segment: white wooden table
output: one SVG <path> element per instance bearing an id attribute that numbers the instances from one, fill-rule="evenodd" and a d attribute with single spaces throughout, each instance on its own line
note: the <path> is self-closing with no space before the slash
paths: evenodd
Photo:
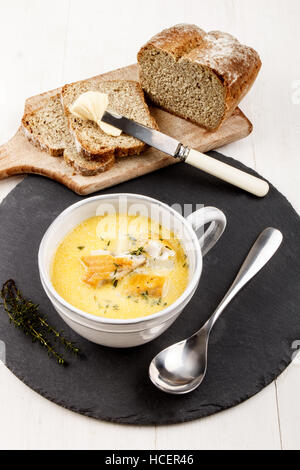
<path id="1" fill-rule="evenodd" d="M 247 139 L 227 146 L 220 150 L 256 169 L 284 193 L 299 213 L 300 209 L 299 175 L 300 169 L 299 143 L 300 131 L 300 56 L 296 48 L 300 41 L 300 0 L 195 0 L 152 0 L 148 3 L 137 0 L 106 2 L 93 0 L 0 0 L 0 48 L 1 64 L 0 87 L 0 143 L 7 141 L 14 133 L 20 122 L 25 98 L 58 86 L 135 62 L 136 51 L 148 38 L 165 27 L 181 22 L 196 23 L 206 30 L 218 29 L 230 32 L 259 51 L 263 62 L 263 68 L 253 89 L 243 102 L 241 107 L 254 124 L 254 132 Z M 111 424 L 90 419 L 66 410 L 46 400 L 25 386 L 0 363 L 0 448 L 43 449 L 282 449 L 300 449 L 300 364 L 293 364 L 273 383 L 256 396 L 236 407 L 208 418 L 185 424 L 159 427 L 137 427 Z M 23 177 L 16 177 L 0 182 L 0 194 L 1 200 Z"/>

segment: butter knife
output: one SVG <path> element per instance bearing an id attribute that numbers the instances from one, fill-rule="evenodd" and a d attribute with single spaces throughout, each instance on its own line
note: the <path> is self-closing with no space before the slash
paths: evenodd
<path id="1" fill-rule="evenodd" d="M 185 146 L 175 139 L 167 135 L 136 122 L 123 116 L 111 112 L 105 111 L 101 121 L 121 129 L 126 134 L 135 137 L 141 141 L 169 155 L 193 166 L 231 184 L 257 196 L 262 197 L 268 193 L 269 187 L 268 183 L 265 181 L 233 167 L 198 151 Z"/>

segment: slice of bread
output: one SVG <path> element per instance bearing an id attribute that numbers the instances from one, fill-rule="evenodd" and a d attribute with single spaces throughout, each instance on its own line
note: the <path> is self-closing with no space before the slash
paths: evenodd
<path id="1" fill-rule="evenodd" d="M 48 99 L 46 103 L 40 108 L 30 113 L 23 114 L 22 123 L 22 127 L 25 135 L 32 143 L 53 156 L 58 157 L 63 155 L 64 150 L 68 145 L 72 145 L 72 137 L 70 134 L 68 127 L 68 121 L 64 115 L 60 99 L 60 95 L 56 93 L 56 95 Z"/>
<path id="2" fill-rule="evenodd" d="M 134 138 L 126 135 L 115 137 L 108 136 L 93 122 L 80 120 L 69 113 L 68 106 L 82 93 L 91 89 L 105 92 L 109 94 L 109 98 L 114 110 L 153 128 L 157 128 L 156 122 L 152 117 L 144 100 L 143 92 L 139 84 L 133 81 L 123 81 L 95 82 L 91 80 L 64 86 L 62 94 L 57 94 L 48 99 L 42 107 L 30 113 L 23 114 L 22 127 L 26 136 L 32 143 L 56 157 L 63 156 L 66 163 L 73 167 L 75 171 L 85 176 L 90 176 L 106 171 L 114 165 L 115 155 L 119 157 L 138 154 L 145 149 L 146 145 Z M 81 151 L 81 147 L 78 143 L 82 137 L 89 151 Z M 62 103 L 62 96 L 66 111 L 65 115 Z"/>
<path id="3" fill-rule="evenodd" d="M 85 158 L 92 160 L 96 157 L 107 156 L 123 157 L 131 155 L 137 155 L 147 148 L 145 144 L 133 137 L 123 134 L 118 137 L 113 137 L 106 134 L 101 130 L 97 124 L 92 121 L 81 119 L 72 115 L 69 109 L 80 94 L 89 91 L 97 91 L 108 94 L 109 98 L 109 105 L 107 109 L 123 115 L 149 127 L 157 129 L 157 125 L 149 110 L 144 98 L 143 90 L 138 82 L 126 80 L 116 80 L 102 81 L 90 79 L 66 85 L 62 89 L 61 96 L 65 114 L 68 118 L 70 131 L 74 139 L 77 151 L 82 154 Z"/>
<path id="4" fill-rule="evenodd" d="M 81 155 L 76 151 L 75 145 L 67 147 L 64 152 L 63 157 L 66 163 L 74 168 L 75 172 L 82 174 L 84 176 L 92 176 L 106 171 L 110 169 L 114 165 L 115 159 L 113 155 L 102 156 L 99 160 L 88 160 Z"/>
<path id="5" fill-rule="evenodd" d="M 195 25 L 180 24 L 163 31 L 152 38 L 141 49 L 138 54 L 138 59 L 141 85 L 151 101 L 160 107 L 178 116 L 189 120 L 209 130 L 217 129 L 224 120 L 229 117 L 253 84 L 261 66 L 261 62 L 259 56 L 255 50 L 242 44 L 235 38 L 229 34 L 216 31 L 206 33 Z"/>
<path id="6" fill-rule="evenodd" d="M 51 155 L 57 157 L 63 156 L 65 161 L 77 172 L 85 176 L 89 176 L 98 174 L 107 170 L 114 164 L 114 156 L 100 157 L 96 156 L 93 162 L 87 160 L 77 153 L 73 139 L 68 128 L 68 122 L 63 112 L 60 95 L 58 94 L 47 100 L 42 107 L 30 113 L 24 114 L 22 121 L 22 127 L 25 134 L 28 139 L 37 146 Z"/>

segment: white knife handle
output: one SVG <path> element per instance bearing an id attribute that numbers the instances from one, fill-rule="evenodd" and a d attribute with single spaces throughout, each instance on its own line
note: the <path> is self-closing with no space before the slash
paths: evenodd
<path id="1" fill-rule="evenodd" d="M 265 196 L 269 190 L 269 186 L 267 182 L 215 159 L 207 155 L 193 149 L 190 149 L 189 153 L 185 160 L 185 162 L 216 177 L 253 194 L 260 197 Z"/>

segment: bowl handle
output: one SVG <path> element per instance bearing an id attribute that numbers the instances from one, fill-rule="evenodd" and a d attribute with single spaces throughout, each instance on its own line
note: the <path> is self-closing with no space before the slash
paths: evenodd
<path id="1" fill-rule="evenodd" d="M 213 247 L 220 237 L 225 229 L 226 225 L 226 217 L 222 211 L 214 207 L 204 207 L 189 215 L 187 219 L 191 224 L 193 228 L 196 232 L 202 227 L 202 232 L 200 237 L 198 238 L 201 248 L 203 257 Z M 208 228 L 204 231 L 204 226 L 209 223 L 210 224 Z"/>

